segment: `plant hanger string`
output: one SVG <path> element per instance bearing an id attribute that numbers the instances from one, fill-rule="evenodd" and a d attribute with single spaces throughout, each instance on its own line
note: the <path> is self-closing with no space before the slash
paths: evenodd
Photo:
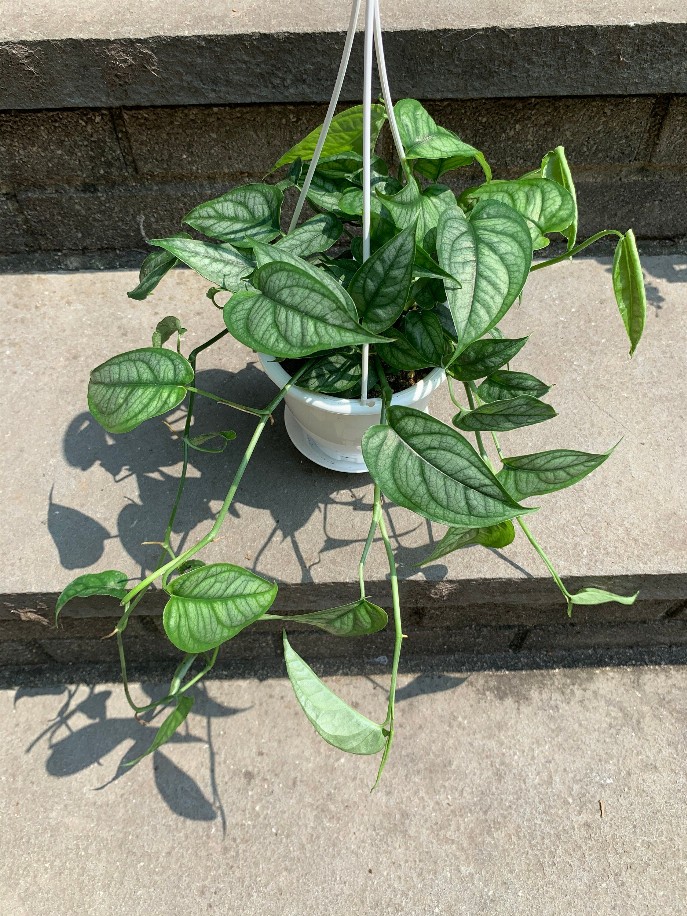
<path id="1" fill-rule="evenodd" d="M 371 245 L 371 205 L 372 183 L 371 165 L 372 155 L 372 84 L 373 50 L 375 51 L 383 98 L 395 148 L 402 167 L 406 170 L 405 154 L 394 112 L 384 54 L 379 0 L 366 0 L 364 42 L 363 119 L 363 184 L 362 253 L 363 263 L 369 258 Z M 297 226 L 333 118 L 347 71 L 362 0 L 353 0 L 348 29 L 337 76 L 325 118 L 289 227 L 289 233 Z M 368 398 L 369 376 L 369 345 L 365 344 L 362 349 L 361 404 L 371 405 Z"/>

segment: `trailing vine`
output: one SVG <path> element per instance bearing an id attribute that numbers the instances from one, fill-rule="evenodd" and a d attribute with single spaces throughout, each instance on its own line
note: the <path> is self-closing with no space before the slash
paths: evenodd
<path id="1" fill-rule="evenodd" d="M 191 688 L 212 670 L 223 643 L 266 621 L 305 622 L 342 638 L 376 633 L 388 625 L 387 612 L 367 597 L 364 566 L 379 533 L 389 564 L 394 642 L 387 713 L 379 722 L 366 718 L 331 692 L 283 636 L 286 668 L 301 709 L 324 740 L 345 752 L 380 755 L 378 782 L 394 740 L 396 684 L 403 640 L 399 581 L 383 508 L 386 499 L 448 529 L 424 563 L 473 544 L 504 548 L 514 540 L 516 524 L 550 571 L 571 613 L 575 605 L 635 601 L 592 587 L 571 594 L 525 520 L 536 508 L 523 503 L 577 483 L 608 459 L 612 451 L 593 453 L 561 449 L 516 456 L 504 453 L 499 435 L 555 417 L 546 382 L 508 366 L 527 344 L 527 338 L 506 339 L 498 325 L 523 292 L 530 273 L 570 258 L 605 235 L 618 236 L 612 274 L 613 291 L 633 354 L 643 331 L 646 301 L 633 231 L 607 230 L 577 243 L 577 197 L 562 146 L 546 154 L 538 168 L 516 180 L 495 180 L 484 154 L 438 125 L 416 100 L 397 101 L 390 120 L 398 161 L 391 165 L 374 153 L 379 134 L 392 111 L 386 104 L 371 106 L 369 139 L 361 105 L 333 115 L 328 133 L 317 128 L 276 162 L 275 170 L 289 170 L 282 178 L 247 184 L 195 207 L 182 222 L 195 232 L 154 240 L 131 298 L 144 301 L 176 264 L 187 265 L 212 285 L 207 298 L 222 312 L 224 327 L 185 357 L 182 353 L 184 328 L 176 316 L 165 316 L 154 329 L 152 345 L 116 355 L 92 371 L 87 398 L 92 415 L 109 433 L 124 434 L 186 402 L 180 479 L 154 572 L 130 585 L 126 573 L 112 570 L 80 576 L 65 588 L 56 605 L 56 622 L 67 601 L 102 593 L 121 600 L 122 613 L 115 631 L 126 697 L 136 715 L 170 705 L 148 753 L 172 737 L 192 708 Z M 231 562 L 205 564 L 199 555 L 218 536 L 262 434 L 292 386 L 349 399 L 375 397 L 381 414 L 362 439 L 362 452 L 374 486 L 372 514 L 358 569 L 359 599 L 343 606 L 290 616 L 271 614 L 279 586 Z M 177 554 L 171 536 L 185 486 L 191 449 L 220 454 L 233 443 L 232 430 L 194 436 L 193 412 L 198 397 L 206 397 L 255 417 L 256 426 L 209 532 Z M 229 338 L 292 366 L 290 380 L 263 409 L 244 405 L 196 387 L 197 359 Z M 182 655 L 164 698 L 137 705 L 127 678 L 125 635 L 131 614 L 153 586 L 168 595 L 162 619 L 166 634 Z M 413 408 L 396 405 L 391 380 L 438 368 L 446 372 L 448 393 L 457 410 L 451 426 Z M 485 181 L 457 195 L 440 178 L 472 164 L 482 169 Z M 568 241 L 565 253 L 540 262 L 532 259 L 558 233 Z M 299 198 L 293 220 L 283 232 L 282 203 L 289 193 Z M 498 461 L 490 457 L 484 441 L 490 435 Z M 363 146 L 368 138 L 372 152 L 367 169 Z M 301 220 L 301 208 L 307 201 L 312 214 Z M 222 306 L 216 301 L 220 291 L 231 294 Z"/>

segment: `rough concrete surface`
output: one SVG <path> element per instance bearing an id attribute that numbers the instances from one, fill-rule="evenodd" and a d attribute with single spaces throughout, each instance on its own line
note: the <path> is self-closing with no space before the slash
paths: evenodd
<path id="1" fill-rule="evenodd" d="M 190 14 L 188 4 L 147 3 L 122 9 L 101 2 L 89 5 L 46 1 L 28 8 L 19 0 L 0 3 L 0 108 L 26 109 L 131 105 L 216 104 L 322 101 L 328 98 L 339 58 L 347 17 L 347 5 L 250 2 L 214 3 Z M 669 0 L 649 5 L 637 1 L 620 4 L 585 2 L 558 6 L 543 2 L 474 4 L 454 0 L 421 8 L 407 0 L 384 11 L 387 60 L 395 93 L 423 98 L 462 98 L 613 94 L 687 93 L 687 76 L 683 65 L 687 36 L 683 4 Z M 357 44 L 343 98 L 359 98 L 361 48 Z"/>
<path id="2" fill-rule="evenodd" d="M 0 693 L 3 740 L 0 744 L 0 808 L 5 853 L 0 864 L 2 910 L 15 916 L 156 916 L 187 912 L 271 916 L 480 916 L 682 916 L 687 892 L 686 736 L 684 714 L 687 667 L 404 676 L 399 683 L 397 737 L 381 787 L 370 796 L 377 760 L 347 756 L 323 744 L 301 714 L 286 680 L 213 682 L 198 698 L 187 725 L 173 743 L 130 771 L 118 766 L 145 749 L 154 730 L 133 720 L 118 685 L 23 688 Z M 367 678 L 335 677 L 326 682 L 368 716 L 384 715 L 387 680 L 382 674 Z M 133 685 L 137 698 L 161 689 Z"/>
<path id="3" fill-rule="evenodd" d="M 222 319 L 204 296 L 207 284 L 187 270 L 170 275 L 150 300 L 140 304 L 125 297 L 136 281 L 132 271 L 3 277 L 0 284 L 5 319 L 2 478 L 2 593 L 57 593 L 72 576 L 91 570 L 120 567 L 135 577 L 156 562 L 158 548 L 142 542 L 160 540 L 179 472 L 179 444 L 171 430 L 157 419 L 124 436 L 109 437 L 88 416 L 85 394 L 90 369 L 115 353 L 145 345 L 158 319 L 175 313 L 189 330 L 183 341 L 187 350 L 222 328 Z M 643 593 L 645 598 L 679 598 L 660 590 L 660 581 L 681 582 L 685 572 L 685 480 L 683 387 L 685 336 L 682 303 L 686 272 L 684 259 L 658 257 L 645 259 L 650 302 L 645 338 L 632 361 L 612 294 L 608 261 L 582 260 L 533 273 L 523 305 L 512 308 L 504 329 L 513 336 L 531 334 L 530 343 L 512 363 L 555 385 L 549 398 L 560 415 L 553 421 L 503 436 L 507 453 L 520 454 L 557 446 L 600 452 L 623 439 L 610 461 L 577 486 L 534 502 L 542 507 L 530 522 L 564 577 L 617 577 L 617 584 L 632 587 L 632 576 L 643 575 L 657 584 Z M 318 602 L 311 584 L 334 587 L 342 601 L 351 593 L 357 559 L 367 530 L 371 488 L 366 477 L 337 475 L 310 464 L 289 444 L 280 414 L 264 436 L 239 492 L 222 538 L 208 550 L 205 558 L 240 562 L 297 589 L 300 602 Z M 505 586 L 534 576 L 535 584 L 547 581 L 546 572 L 521 537 L 504 554 L 476 548 L 459 552 L 417 572 L 411 567 L 425 555 L 427 542 L 443 533 L 401 509 L 391 509 L 392 529 L 408 590 L 439 607 L 473 582 L 478 594 L 494 587 L 502 599 Z M 174 530 L 196 538 L 207 526 L 222 501 L 230 474 L 254 425 L 249 417 L 200 399 L 196 431 L 233 427 L 239 436 L 223 456 L 194 454 L 186 498 Z M 274 389 L 241 345 L 223 342 L 199 360 L 198 385 L 253 404 L 266 404 Z M 386 577 L 383 551 L 375 549 L 368 565 L 373 598 Z M 433 400 L 432 411 L 447 422 L 454 412 L 444 390 Z M 180 429 L 180 411 L 169 416 L 173 429 Z"/>

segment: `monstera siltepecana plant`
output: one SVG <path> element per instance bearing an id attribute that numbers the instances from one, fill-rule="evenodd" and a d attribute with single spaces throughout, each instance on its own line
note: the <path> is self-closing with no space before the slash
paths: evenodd
<path id="1" fill-rule="evenodd" d="M 519 528 L 547 565 L 571 613 L 574 605 L 634 601 L 593 587 L 570 593 L 526 524 L 530 500 L 573 485 L 610 456 L 562 449 L 505 457 L 499 435 L 555 417 L 545 381 L 507 366 L 528 340 L 505 338 L 498 325 L 524 289 L 530 273 L 569 258 L 602 236 L 618 236 L 611 281 L 632 354 L 642 335 L 646 297 L 633 233 L 607 230 L 578 244 L 576 194 L 562 147 L 546 153 L 539 167 L 516 180 L 495 180 L 483 154 L 437 124 L 418 102 L 406 99 L 393 107 L 404 155 L 393 167 L 375 154 L 371 160 L 369 253 L 360 236 L 364 197 L 362 108 L 354 107 L 335 117 L 306 192 L 312 215 L 284 233 L 281 214 L 284 196 L 299 193 L 319 135 L 319 127 L 281 158 L 274 168 L 289 171 L 282 179 L 248 184 L 194 208 L 182 222 L 195 232 L 152 241 L 155 251 L 145 259 L 132 298 L 144 300 L 179 261 L 212 284 L 207 297 L 223 314 L 217 334 L 185 357 L 181 352 L 182 325 L 168 315 L 156 326 L 151 346 L 119 354 L 93 370 L 87 396 L 92 415 L 109 433 L 124 433 L 187 402 L 181 473 L 172 519 L 183 495 L 190 449 L 222 452 L 234 436 L 230 431 L 194 436 L 193 411 L 196 398 L 207 396 L 256 417 L 255 430 L 209 533 L 177 554 L 171 539 L 172 522 L 162 536 L 162 555 L 155 571 L 132 586 L 124 572 L 109 571 L 77 577 L 59 597 L 56 614 L 72 599 L 101 593 L 120 599 L 123 610 L 116 631 L 127 698 L 137 715 L 164 705 L 172 706 L 149 750 L 159 747 L 182 724 L 193 702 L 188 691 L 214 666 L 221 644 L 268 620 L 303 621 L 339 637 L 364 636 L 387 626 L 387 612 L 367 598 L 365 562 L 378 531 L 389 560 L 395 640 L 388 708 L 379 723 L 362 716 L 330 691 L 283 637 L 286 666 L 299 704 L 319 734 L 330 744 L 354 754 L 381 754 L 380 776 L 394 736 L 395 690 L 402 640 L 401 607 L 394 555 L 383 511 L 384 498 L 448 528 L 427 562 L 472 544 L 506 548 Z M 368 470 L 374 484 L 373 510 L 359 568 L 360 599 L 344 606 L 288 617 L 270 614 L 279 586 L 232 562 L 204 564 L 198 555 L 217 537 L 261 435 L 281 401 L 290 397 L 293 441 L 304 450 L 301 426 L 308 427 L 319 444 L 315 459 L 331 467 Z M 123 636 L 133 610 L 156 582 L 168 595 L 162 623 L 170 640 L 182 654 L 166 695 L 154 704 L 136 705 L 127 684 Z M 268 371 L 282 380 L 277 395 L 261 410 L 195 387 L 196 358 L 229 335 L 260 354 Z M 360 404 L 346 452 L 312 417 L 323 404 Z M 443 380 L 456 412 L 451 427 L 418 408 Z M 440 180 L 445 174 L 473 164 L 482 167 L 484 182 L 457 195 Z M 560 256 L 532 262 L 557 232 L 568 245 Z M 382 105 L 372 107 L 372 148 L 387 118 Z M 485 437 L 492 439 L 494 461 L 485 447 Z"/>

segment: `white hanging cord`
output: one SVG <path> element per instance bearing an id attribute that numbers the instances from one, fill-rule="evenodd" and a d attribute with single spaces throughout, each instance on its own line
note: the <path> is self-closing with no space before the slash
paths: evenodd
<path id="1" fill-rule="evenodd" d="M 373 50 L 374 30 L 374 18 L 378 0 L 366 0 L 364 51 L 363 117 L 363 209 L 362 232 L 362 249 L 363 263 L 370 257 L 371 209 L 371 161 L 372 85 Z M 365 344 L 362 351 L 361 403 L 368 404 L 369 358 L 369 345 Z"/>
<path id="2" fill-rule="evenodd" d="M 375 1 L 374 29 L 374 36 L 377 64 L 385 106 L 394 143 L 400 163 L 405 171 L 407 167 L 405 159 L 405 153 L 394 112 L 393 103 L 390 91 L 383 44 L 380 9 L 379 0 Z"/>
<path id="3" fill-rule="evenodd" d="M 353 0 L 348 30 L 337 77 L 327 112 L 295 209 L 289 227 L 289 233 L 295 228 L 302 211 L 312 179 L 334 115 L 348 66 L 361 4 L 361 0 Z"/>

